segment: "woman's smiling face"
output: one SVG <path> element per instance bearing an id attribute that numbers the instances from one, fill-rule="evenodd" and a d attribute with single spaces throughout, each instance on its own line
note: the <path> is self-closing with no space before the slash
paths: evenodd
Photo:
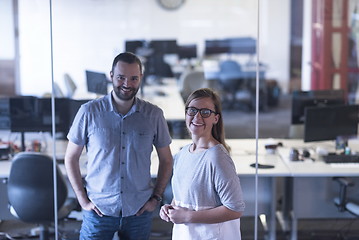
<path id="1" fill-rule="evenodd" d="M 219 118 L 219 115 L 213 112 L 215 112 L 215 108 L 214 104 L 211 99 L 211 98 L 206 97 L 204 98 L 200 98 L 194 99 L 188 104 L 188 108 L 204 109 L 208 109 L 212 111 L 214 111 L 210 114 L 210 116 L 205 118 L 201 116 L 200 112 L 199 111 L 193 116 L 191 116 L 186 113 L 186 125 L 189 130 L 193 136 L 210 136 L 211 134 L 212 129 L 213 125 L 217 123 Z"/>

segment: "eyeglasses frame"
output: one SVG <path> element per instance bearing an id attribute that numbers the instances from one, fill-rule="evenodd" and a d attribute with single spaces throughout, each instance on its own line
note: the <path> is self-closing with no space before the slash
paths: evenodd
<path id="1" fill-rule="evenodd" d="M 210 117 L 210 116 L 212 113 L 216 115 L 220 113 L 218 113 L 212 110 L 207 108 L 203 108 L 199 109 L 195 107 L 186 107 L 185 112 L 188 116 L 194 116 L 199 112 L 202 118 L 206 118 Z M 197 112 L 193 115 L 190 115 L 187 113 L 188 109 L 195 109 L 196 111 Z M 203 116 L 201 111 L 204 110 L 210 111 L 210 115 L 206 116 Z"/>

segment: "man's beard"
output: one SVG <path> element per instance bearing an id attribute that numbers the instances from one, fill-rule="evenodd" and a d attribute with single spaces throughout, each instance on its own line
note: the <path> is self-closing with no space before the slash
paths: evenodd
<path id="1" fill-rule="evenodd" d="M 122 87 L 114 87 L 114 91 L 117 97 L 122 100 L 125 101 L 127 101 L 133 99 L 137 93 L 139 89 L 140 88 L 127 88 L 127 90 L 131 90 L 131 93 L 129 94 L 124 94 L 121 90 Z"/>

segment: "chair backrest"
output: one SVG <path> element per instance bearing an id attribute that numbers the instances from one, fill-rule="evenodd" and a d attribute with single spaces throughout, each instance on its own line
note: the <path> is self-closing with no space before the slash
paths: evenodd
<path id="1" fill-rule="evenodd" d="M 53 176 L 53 160 L 47 155 L 39 153 L 27 152 L 16 154 L 13 160 L 8 181 L 7 191 L 10 205 L 15 211 L 20 220 L 27 222 L 41 223 L 44 222 L 52 222 L 54 219 L 54 199 Z M 58 208 L 60 209 L 67 197 L 67 186 L 61 171 L 57 167 L 57 198 Z"/>
<path id="2" fill-rule="evenodd" d="M 67 92 L 67 97 L 72 98 L 77 88 L 76 84 L 75 83 L 72 78 L 71 78 L 69 74 L 65 73 L 64 76 L 64 81 Z"/>
<path id="3" fill-rule="evenodd" d="M 232 92 L 236 92 L 241 82 L 241 78 L 243 78 L 243 73 L 242 73 L 240 65 L 236 61 L 232 60 L 226 60 L 220 63 L 219 81 L 223 88 L 227 91 Z"/>
<path id="4" fill-rule="evenodd" d="M 239 63 L 235 62 L 237 61 L 231 60 L 226 60 L 220 63 L 220 72 L 224 73 L 233 72 L 241 72 L 241 68 L 239 64 Z"/>
<path id="5" fill-rule="evenodd" d="M 60 98 L 61 98 L 65 96 L 59 85 L 55 82 L 54 83 L 54 96 Z M 50 95 L 51 97 L 51 94 Z"/>
<path id="6" fill-rule="evenodd" d="M 191 70 L 182 74 L 179 80 L 180 88 L 181 95 L 184 100 L 185 101 L 192 92 L 200 88 L 207 87 L 207 82 L 205 78 L 204 73 L 203 71 L 198 71 L 194 70 L 194 71 Z"/>

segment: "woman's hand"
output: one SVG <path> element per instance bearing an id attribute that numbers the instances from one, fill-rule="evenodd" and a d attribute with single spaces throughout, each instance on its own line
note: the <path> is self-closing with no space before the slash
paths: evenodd
<path id="1" fill-rule="evenodd" d="M 191 222 L 191 218 L 192 214 L 194 211 L 190 210 L 187 208 L 176 206 L 171 206 L 173 207 L 168 209 L 168 213 L 167 215 L 170 221 L 176 224 L 186 223 Z"/>
<path id="2" fill-rule="evenodd" d="M 169 213 L 169 209 L 173 209 L 173 206 L 169 204 L 166 204 L 162 206 L 159 213 L 160 218 L 165 221 L 168 222 L 170 221 L 170 219 L 168 215 Z"/>

